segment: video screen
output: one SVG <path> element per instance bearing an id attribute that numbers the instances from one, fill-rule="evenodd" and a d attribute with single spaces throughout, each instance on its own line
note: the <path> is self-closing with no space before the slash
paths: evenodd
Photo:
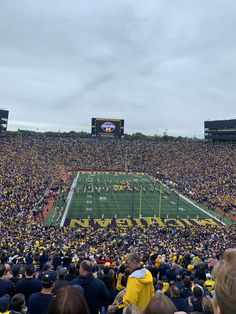
<path id="1" fill-rule="evenodd" d="M 101 137 L 109 137 L 122 138 L 124 135 L 124 120 L 118 119 L 112 119 L 96 118 L 92 118 L 92 136 Z"/>

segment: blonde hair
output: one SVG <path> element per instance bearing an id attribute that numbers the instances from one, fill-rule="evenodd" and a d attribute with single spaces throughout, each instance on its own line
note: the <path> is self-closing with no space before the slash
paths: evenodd
<path id="1" fill-rule="evenodd" d="M 227 314 L 231 314 L 235 312 L 236 306 L 236 266 L 235 268 L 236 262 L 236 249 L 227 249 L 224 254 L 223 257 L 215 267 L 213 273 L 215 280 L 215 302 L 219 307 L 222 313 Z"/>
<path id="2" fill-rule="evenodd" d="M 209 297 L 204 297 L 202 303 L 202 307 L 204 311 L 208 312 L 213 314 L 214 313 L 213 310 L 213 302 L 212 302 L 213 300 Z"/>

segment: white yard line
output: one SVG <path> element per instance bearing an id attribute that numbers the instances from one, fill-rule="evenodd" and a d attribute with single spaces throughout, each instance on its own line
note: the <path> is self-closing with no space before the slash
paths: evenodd
<path id="1" fill-rule="evenodd" d="M 62 227 L 64 225 L 66 217 L 67 216 L 71 201 L 73 196 L 74 190 L 76 186 L 79 175 L 79 171 L 77 174 L 77 175 L 74 180 L 71 186 L 70 192 L 68 194 L 66 201 L 66 205 L 63 216 L 60 223 L 60 227 Z"/>
<path id="2" fill-rule="evenodd" d="M 183 195 L 179 193 L 176 191 L 175 191 L 179 196 L 180 197 L 197 208 L 201 211 L 208 215 L 208 216 L 212 218 L 218 222 L 223 225 L 227 225 L 225 223 L 221 221 L 213 215 L 212 215 L 205 210 L 201 208 L 201 207 L 197 205 L 193 202 Z M 169 187 L 161 182 L 160 180 L 157 181 L 163 186 L 169 189 Z"/>
<path id="3" fill-rule="evenodd" d="M 221 224 L 226 225 L 225 223 L 221 221 L 213 215 L 212 215 L 205 210 L 201 208 L 201 207 L 197 205 L 193 202 L 183 195 L 179 193 L 177 194 L 186 201 L 191 204 L 197 208 L 201 211 L 203 212 L 214 219 L 215 220 L 219 222 Z"/>

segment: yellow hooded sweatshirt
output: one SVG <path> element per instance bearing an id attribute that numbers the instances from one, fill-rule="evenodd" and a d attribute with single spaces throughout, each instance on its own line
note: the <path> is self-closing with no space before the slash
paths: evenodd
<path id="1" fill-rule="evenodd" d="M 154 294 L 153 278 L 151 272 L 145 268 L 144 268 L 133 271 L 129 276 L 125 293 L 123 297 L 123 302 L 119 305 L 119 309 L 129 304 L 135 304 L 138 308 L 139 310 L 143 310 L 147 305 L 150 301 L 151 298 Z"/>

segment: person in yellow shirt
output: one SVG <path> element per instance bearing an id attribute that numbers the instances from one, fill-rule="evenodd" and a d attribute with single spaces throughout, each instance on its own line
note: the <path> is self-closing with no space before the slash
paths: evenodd
<path id="1" fill-rule="evenodd" d="M 126 262 L 128 266 L 132 273 L 129 275 L 125 293 L 122 300 L 122 303 L 118 305 L 119 309 L 124 307 L 129 304 L 133 304 L 137 306 L 137 308 L 141 311 L 146 307 L 154 293 L 153 278 L 151 272 L 145 268 L 141 268 L 140 257 L 137 253 L 133 252 L 126 255 Z"/>
<path id="2" fill-rule="evenodd" d="M 214 280 L 212 280 L 212 277 L 210 273 L 207 273 L 206 276 L 206 280 L 204 284 L 205 284 L 206 289 L 210 292 L 213 290 L 214 290 Z"/>
<path id="3" fill-rule="evenodd" d="M 116 288 L 118 292 L 119 292 L 124 289 L 124 287 L 121 282 L 122 277 L 124 276 L 126 266 L 125 268 L 125 264 L 121 264 L 118 271 L 117 280 Z"/>

